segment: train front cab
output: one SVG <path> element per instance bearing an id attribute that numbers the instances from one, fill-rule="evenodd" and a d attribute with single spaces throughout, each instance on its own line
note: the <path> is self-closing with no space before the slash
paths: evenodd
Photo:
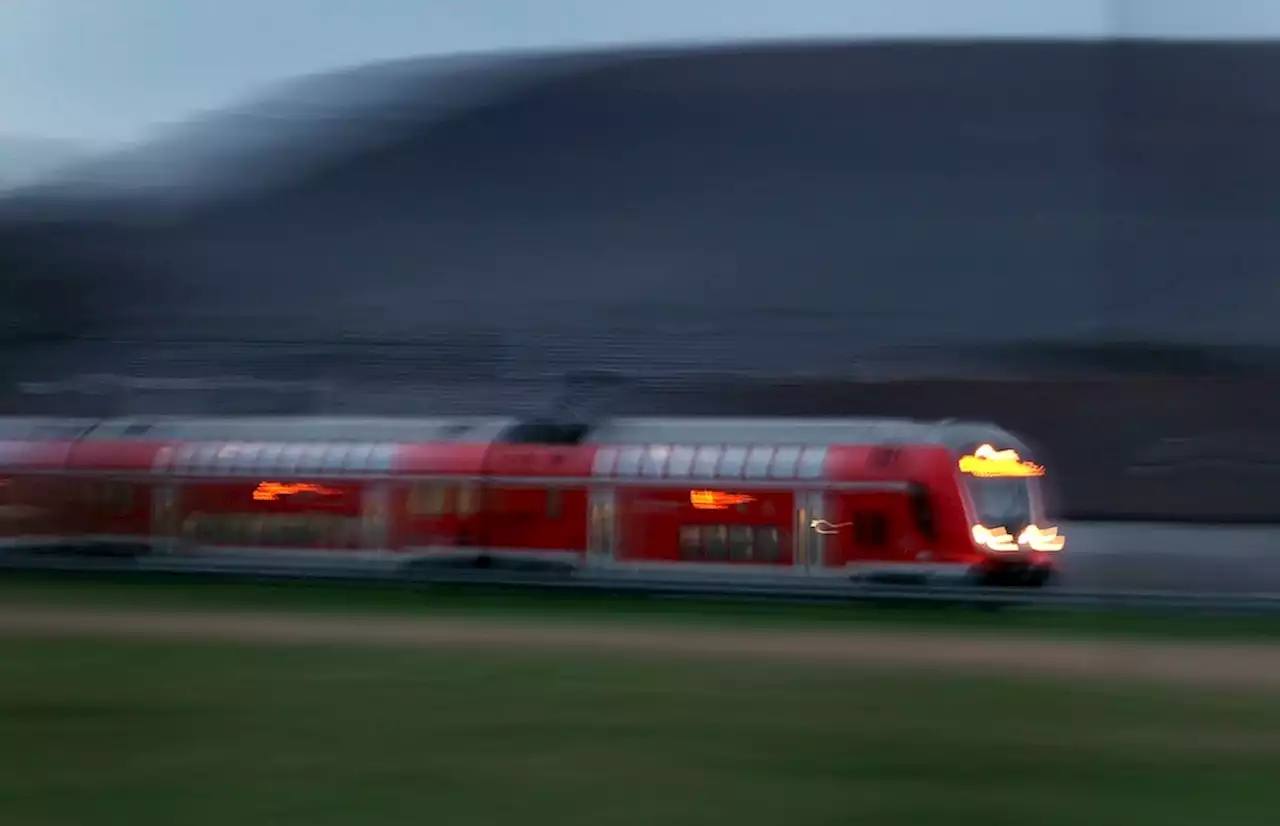
<path id="1" fill-rule="evenodd" d="M 887 445 L 833 446 L 825 469 L 828 489 L 823 498 L 824 517 L 813 524 L 826 570 L 865 579 L 890 582 L 963 581 L 980 557 L 971 544 L 962 498 L 952 472 L 953 461 L 947 448 L 936 445 Z"/>
<path id="2" fill-rule="evenodd" d="M 1052 580 L 1058 570 L 1058 557 L 1065 545 L 1065 538 L 1050 521 L 1046 513 L 1041 480 L 1045 467 L 1027 458 L 1026 446 L 1009 447 L 982 441 L 961 452 L 954 470 L 963 496 L 972 545 L 982 556 L 973 576 L 982 585 L 1042 586 Z"/>

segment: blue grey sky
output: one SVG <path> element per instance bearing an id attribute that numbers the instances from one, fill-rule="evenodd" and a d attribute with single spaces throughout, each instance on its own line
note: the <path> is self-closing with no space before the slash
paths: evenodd
<path id="1" fill-rule="evenodd" d="M 241 100 L 266 83 L 307 72 L 394 57 L 482 50 L 687 40 L 822 36 L 832 37 L 1027 36 L 1090 38 L 1121 30 L 1131 34 L 1231 36 L 1273 35 L 1280 30 L 1280 4 L 1274 0 L 841 0 L 427 0 L 0 0 L 0 132 L 107 144 L 138 139 L 154 126 Z"/>

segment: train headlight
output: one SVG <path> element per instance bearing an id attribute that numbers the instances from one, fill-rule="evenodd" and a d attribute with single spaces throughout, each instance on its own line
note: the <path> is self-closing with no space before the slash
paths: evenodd
<path id="1" fill-rule="evenodd" d="M 1065 537 L 1060 535 L 1056 527 L 1039 528 L 1035 525 L 1029 525 L 1020 535 L 1018 539 L 1019 543 L 1035 551 L 1046 552 L 1054 552 L 1062 550 L 1065 545 Z"/>
<path id="2" fill-rule="evenodd" d="M 1035 525 L 1028 526 L 1016 538 L 1004 527 L 990 527 L 975 525 L 972 529 L 972 535 L 975 543 L 989 550 L 1001 552 L 1013 552 L 1026 549 L 1041 552 L 1054 552 L 1062 550 L 1065 545 L 1065 537 L 1061 536 L 1056 527 L 1040 528 Z"/>
<path id="3" fill-rule="evenodd" d="M 980 545 L 994 551 L 1019 551 L 1019 545 L 1012 535 L 1003 527 L 988 528 L 981 525 L 975 525 L 972 529 L 972 535 L 975 542 Z"/>

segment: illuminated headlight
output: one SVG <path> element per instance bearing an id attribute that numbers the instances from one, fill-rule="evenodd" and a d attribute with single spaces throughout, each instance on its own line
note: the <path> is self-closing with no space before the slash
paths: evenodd
<path id="1" fill-rule="evenodd" d="M 1042 529 L 1034 525 L 1027 526 L 1016 539 L 1005 528 L 976 525 L 972 529 L 972 535 L 975 543 L 992 551 L 1011 552 L 1026 549 L 1041 552 L 1059 552 L 1065 545 L 1065 537 L 1061 536 L 1055 526 Z"/>
<path id="2" fill-rule="evenodd" d="M 1050 527 L 1042 529 L 1034 525 L 1030 525 L 1019 536 L 1019 544 L 1026 546 L 1035 551 L 1048 552 L 1054 552 L 1062 550 L 1065 545 L 1065 537 L 1060 535 L 1056 527 Z"/>
<path id="3" fill-rule="evenodd" d="M 980 525 L 975 525 L 972 530 L 974 541 L 978 544 L 995 551 L 1016 551 L 1020 548 L 1012 535 L 1003 527 L 988 528 Z"/>

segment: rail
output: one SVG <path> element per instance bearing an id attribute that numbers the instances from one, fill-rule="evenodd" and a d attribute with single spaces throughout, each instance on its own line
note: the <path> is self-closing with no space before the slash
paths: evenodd
<path id="1" fill-rule="evenodd" d="M 854 603 L 904 603 L 965 605 L 1008 609 L 1128 612 L 1192 612 L 1210 614 L 1280 615 L 1280 594 L 1195 593 L 1152 591 L 984 588 L 934 585 L 900 586 L 846 582 L 722 581 L 705 577 L 602 574 L 585 572 L 568 573 L 403 566 L 399 564 L 277 561 L 246 557 L 240 558 L 93 558 L 13 553 L 0 555 L 0 572 L 40 573 L 92 578 L 143 575 L 179 579 L 214 578 L 262 582 L 309 581 L 335 583 L 465 587 L 709 601 L 748 601 L 798 605 Z"/>

